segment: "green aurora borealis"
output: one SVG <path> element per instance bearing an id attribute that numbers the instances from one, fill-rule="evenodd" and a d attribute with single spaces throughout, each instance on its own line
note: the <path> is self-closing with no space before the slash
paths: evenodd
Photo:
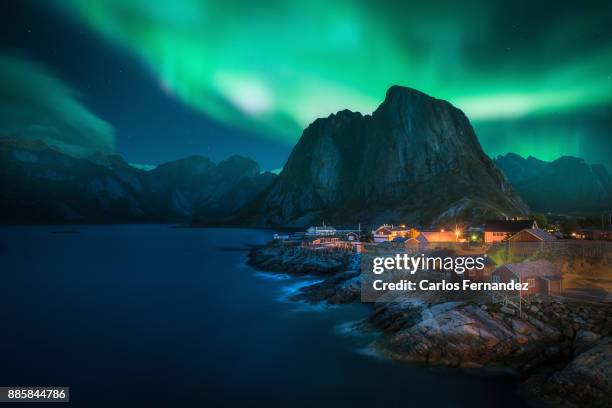
<path id="1" fill-rule="evenodd" d="M 394 83 L 409 86 L 449 101 L 464 110 L 473 123 L 486 150 L 491 156 L 509 151 L 550 160 L 566 153 L 604 162 L 602 134 L 591 136 L 602 120 L 609 125 L 612 102 L 612 64 L 611 5 L 602 4 L 544 2 L 440 1 L 401 2 L 330 1 L 254 1 L 138 0 L 60 0 L 61 9 L 96 32 L 135 55 L 151 69 L 168 94 L 224 123 L 255 129 L 260 135 L 294 143 L 309 122 L 344 108 L 369 113 L 382 101 L 386 89 Z"/>
<path id="2" fill-rule="evenodd" d="M 96 151 L 110 152 L 114 151 L 114 140 L 113 127 L 86 108 L 77 98 L 74 90 L 39 65 L 23 59 L 0 55 L 0 135 L 14 137 L 27 137 L 42 140 L 47 144 L 76 156 L 91 154 Z"/>

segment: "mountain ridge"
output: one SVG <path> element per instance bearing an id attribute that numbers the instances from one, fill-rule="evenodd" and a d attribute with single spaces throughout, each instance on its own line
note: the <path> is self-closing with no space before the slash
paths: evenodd
<path id="1" fill-rule="evenodd" d="M 325 118 L 316 119 L 304 131 L 276 180 L 255 201 L 237 214 L 236 220 L 259 226 L 302 226 L 323 221 L 345 224 L 403 221 L 407 223 L 429 224 L 450 219 L 482 220 L 488 217 L 526 215 L 529 210 L 483 150 L 466 116 L 447 101 L 434 98 L 414 89 L 393 85 L 387 92 L 385 99 L 371 115 L 342 110 Z"/>
<path id="2" fill-rule="evenodd" d="M 5 224 L 26 223 L 86 223 L 139 222 L 207 222 L 230 213 L 241 207 L 269 184 L 275 177 L 272 173 L 260 171 L 259 165 L 251 159 L 235 155 L 216 164 L 203 156 L 195 155 L 165 163 L 148 172 L 129 165 L 121 156 L 98 153 L 86 158 L 75 158 L 50 147 L 44 143 L 19 139 L 0 138 L 0 190 L 4 194 L 0 207 L 0 222 Z"/>
<path id="3" fill-rule="evenodd" d="M 543 212 L 561 212 L 583 214 L 594 212 L 612 210 L 612 177 L 603 164 L 590 164 L 581 158 L 570 156 L 562 156 L 552 161 L 546 161 L 530 156 L 526 158 L 514 153 L 509 153 L 495 158 L 495 162 L 527 203 L 536 211 Z"/>

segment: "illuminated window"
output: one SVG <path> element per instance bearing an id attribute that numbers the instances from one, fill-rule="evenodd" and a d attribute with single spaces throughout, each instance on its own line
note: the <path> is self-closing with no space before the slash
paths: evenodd
<path id="1" fill-rule="evenodd" d="M 531 278 L 529 279 L 527 279 L 528 287 L 532 288 L 535 287 L 535 279 Z"/>

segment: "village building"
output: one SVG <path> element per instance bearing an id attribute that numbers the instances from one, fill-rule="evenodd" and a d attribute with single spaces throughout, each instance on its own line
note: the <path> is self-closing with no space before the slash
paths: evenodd
<path id="1" fill-rule="evenodd" d="M 304 247 L 320 246 L 334 244 L 335 244 L 341 241 L 338 237 L 320 237 L 316 238 L 310 238 L 303 240 L 302 245 Z"/>
<path id="2" fill-rule="evenodd" d="M 305 249 L 317 251 L 328 250 L 339 250 L 350 251 L 360 253 L 363 251 L 363 243 L 358 241 L 344 241 L 337 237 L 323 236 L 325 237 L 312 237 L 304 239 L 301 243 L 301 247 Z"/>
<path id="3" fill-rule="evenodd" d="M 421 246 L 429 244 L 428 243 L 427 239 L 421 234 L 418 235 L 407 239 L 405 242 L 406 247 L 416 247 Z"/>
<path id="4" fill-rule="evenodd" d="M 513 235 L 525 229 L 537 229 L 538 227 L 535 220 L 492 220 L 486 222 L 484 230 L 484 243 L 490 243 L 501 242 L 506 240 Z"/>
<path id="5" fill-rule="evenodd" d="M 313 226 L 309 227 L 306 231 L 306 235 L 309 236 L 326 236 L 335 235 L 337 232 L 335 228 L 323 225 L 324 226 Z"/>
<path id="6" fill-rule="evenodd" d="M 541 229 L 537 228 L 532 228 L 528 229 L 524 229 L 513 235 L 507 241 L 514 242 L 552 242 L 557 241 L 557 238 L 553 235 Z"/>
<path id="7" fill-rule="evenodd" d="M 353 231 L 346 233 L 346 237 L 347 241 L 356 241 L 354 242 L 360 241 L 360 237 L 359 233 Z"/>
<path id="8" fill-rule="evenodd" d="M 583 229 L 578 231 L 576 235 L 580 239 L 595 240 L 612 240 L 612 231 L 608 230 L 594 229 Z"/>
<path id="9" fill-rule="evenodd" d="M 439 231 L 422 231 L 417 233 L 417 235 L 405 239 L 405 245 L 407 250 L 410 250 L 419 247 L 427 246 L 433 244 L 450 243 L 454 243 L 458 242 L 458 238 L 456 232 L 447 230 L 441 230 Z"/>
<path id="10" fill-rule="evenodd" d="M 497 268 L 492 272 L 491 281 L 495 283 L 509 283 L 513 281 L 520 283 L 527 283 L 528 291 L 521 291 L 521 296 L 538 294 L 545 295 L 551 295 L 560 294 L 563 288 L 562 279 L 562 272 L 554 264 L 549 261 L 544 259 L 518 263 L 508 263 Z"/>
<path id="11" fill-rule="evenodd" d="M 495 263 L 490 257 L 484 256 L 484 268 L 482 269 L 475 268 L 468 270 L 466 270 L 463 276 L 467 279 L 474 281 L 490 281 L 492 274 L 496 267 Z"/>
<path id="12" fill-rule="evenodd" d="M 456 232 L 451 230 L 442 230 L 438 231 L 424 231 L 420 232 L 419 236 L 423 236 L 427 243 L 441 243 L 458 242 L 458 237 Z"/>
<path id="13" fill-rule="evenodd" d="M 374 242 L 379 243 L 388 241 L 392 241 L 398 237 L 403 237 L 405 238 L 410 236 L 412 229 L 402 225 L 398 226 L 384 224 L 373 231 Z"/>

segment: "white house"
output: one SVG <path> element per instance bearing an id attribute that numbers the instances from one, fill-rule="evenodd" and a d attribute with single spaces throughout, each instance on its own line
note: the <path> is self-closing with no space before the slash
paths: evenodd
<path id="1" fill-rule="evenodd" d="M 402 225 L 398 226 L 384 224 L 373 231 L 372 231 L 375 243 L 379 243 L 384 242 L 391 241 L 398 237 L 408 237 L 410 233 L 410 229 Z"/>
<path id="2" fill-rule="evenodd" d="M 327 226 L 310 226 L 306 231 L 306 235 L 309 236 L 324 236 L 335 235 L 337 232 L 335 228 Z"/>

